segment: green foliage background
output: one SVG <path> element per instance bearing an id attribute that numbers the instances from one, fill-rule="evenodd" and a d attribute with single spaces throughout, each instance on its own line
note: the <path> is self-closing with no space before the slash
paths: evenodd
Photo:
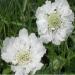
<path id="1" fill-rule="evenodd" d="M 37 7 L 41 6 L 45 1 L 46 0 L 0 0 L 0 56 L 1 54 L 1 49 L 3 40 L 7 37 L 16 36 L 17 36 L 20 29 L 24 27 L 28 29 L 29 33 L 29 34 L 33 32 L 36 33 L 37 37 L 38 35 L 37 29 L 36 22 L 35 14 Z M 41 70 L 36 72 L 36 74 L 75 74 L 75 28 L 73 32 L 70 36 L 65 42 L 61 42 L 63 43 L 59 46 L 56 46 L 51 43 L 47 44 L 44 44 L 45 48 L 46 46 L 47 52 L 42 59 L 42 62 L 45 64 Z M 0 74 L 11 74 L 13 73 L 10 68 L 10 64 L 8 64 L 1 59 L 1 55 L 0 58 Z M 71 8 L 75 14 L 75 0 L 68 0 L 69 4 L 70 4 Z M 75 27 L 75 22 L 73 24 Z M 55 0 L 50 0 L 53 1 Z"/>

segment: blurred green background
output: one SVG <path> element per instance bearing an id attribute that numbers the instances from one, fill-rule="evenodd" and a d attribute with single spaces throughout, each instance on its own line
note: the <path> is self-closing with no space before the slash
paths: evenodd
<path id="1" fill-rule="evenodd" d="M 29 34 L 33 32 L 38 36 L 37 28 L 36 24 L 36 20 L 35 15 L 36 9 L 44 3 L 45 3 L 45 0 L 0 0 L 0 56 L 1 54 L 2 43 L 3 41 L 6 37 L 17 36 L 20 29 L 25 27 L 26 28 L 28 29 L 29 33 Z M 42 59 L 42 61 L 44 64 L 43 68 L 39 71 L 36 72 L 36 74 L 75 74 L 75 30 L 74 28 L 73 32 L 65 42 L 61 42 L 63 43 L 59 46 L 56 46 L 51 43 L 47 44 L 48 45 L 44 44 L 45 48 L 46 46 L 47 52 Z M 1 59 L 1 55 L 0 58 L 0 74 L 11 74 L 13 73 L 10 68 L 10 64 L 8 64 Z M 69 3 L 71 8 L 75 14 L 75 0 L 68 0 Z M 73 24 L 75 27 L 75 22 Z M 51 0 L 52 2 L 55 0 Z"/>

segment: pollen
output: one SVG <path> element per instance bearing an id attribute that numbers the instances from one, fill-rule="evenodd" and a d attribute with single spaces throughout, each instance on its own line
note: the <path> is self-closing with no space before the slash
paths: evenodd
<path id="1" fill-rule="evenodd" d="M 48 25 L 49 29 L 56 29 L 60 27 L 61 23 L 61 18 L 59 14 L 57 13 L 50 13 L 52 14 L 48 15 Z"/>
<path id="2" fill-rule="evenodd" d="M 18 64 L 26 64 L 30 61 L 31 57 L 31 53 L 28 51 L 22 51 L 24 50 L 21 51 L 16 54 L 16 58 L 18 62 Z"/>

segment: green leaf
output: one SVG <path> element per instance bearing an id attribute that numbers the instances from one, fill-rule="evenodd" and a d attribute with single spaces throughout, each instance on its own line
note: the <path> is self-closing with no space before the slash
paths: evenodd
<path id="1" fill-rule="evenodd" d="M 11 71 L 10 67 L 8 67 L 4 69 L 2 73 L 3 74 L 10 74 L 11 72 Z"/>

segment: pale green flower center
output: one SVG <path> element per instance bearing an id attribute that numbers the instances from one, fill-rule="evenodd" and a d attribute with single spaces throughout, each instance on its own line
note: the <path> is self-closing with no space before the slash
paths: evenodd
<path id="1" fill-rule="evenodd" d="M 59 14 L 57 13 L 50 13 L 52 14 L 48 15 L 48 25 L 49 29 L 53 29 L 51 28 L 55 29 L 59 28 L 61 24 L 61 18 Z"/>
<path id="2" fill-rule="evenodd" d="M 16 57 L 18 64 L 26 64 L 30 61 L 31 57 L 31 53 L 28 51 L 22 51 L 24 50 L 21 51 L 16 54 Z"/>

